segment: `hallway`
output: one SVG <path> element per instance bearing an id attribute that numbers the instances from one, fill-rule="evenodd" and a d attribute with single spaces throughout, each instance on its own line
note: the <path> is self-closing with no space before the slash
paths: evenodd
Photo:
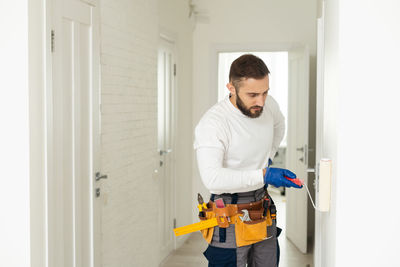
<path id="1" fill-rule="evenodd" d="M 206 250 L 207 245 L 199 232 L 194 232 L 182 246 L 171 254 L 160 266 L 163 267 L 196 267 L 207 266 L 207 260 L 201 253 Z M 281 250 L 280 267 L 313 267 L 312 243 L 309 243 L 310 252 L 305 255 L 298 251 L 298 249 L 294 246 L 292 242 L 285 238 L 285 229 L 283 229 L 281 236 L 279 237 L 279 241 Z M 285 222 L 286 206 L 285 201 L 286 201 L 285 197 L 280 195 L 279 191 L 274 188 L 269 191 L 277 206 L 278 214 L 278 227 L 284 228 Z"/>
<path id="2" fill-rule="evenodd" d="M 263 0 L 248 1 L 230 0 L 24 0 L 20 1 L 0 1 L 0 71 L 0 120 L 2 127 L 0 138 L 0 168 L 2 172 L 0 195 L 2 218 L 0 225 L 0 267 L 106 267 L 207 266 L 203 253 L 207 245 L 196 232 L 186 239 L 175 239 L 172 228 L 197 222 L 197 193 L 207 196 L 209 191 L 202 180 L 194 147 L 195 128 L 203 116 L 218 100 L 220 54 L 235 52 L 288 52 L 288 87 L 293 89 L 288 96 L 287 137 L 285 160 L 288 169 L 307 182 L 317 207 L 312 209 L 306 193 L 294 201 L 290 190 L 283 199 L 277 190 L 274 195 L 278 208 L 278 226 L 284 228 L 279 240 L 281 248 L 280 267 L 340 267 L 344 266 L 383 267 L 400 266 L 398 238 L 400 234 L 400 217 L 398 209 L 400 130 L 396 122 L 400 109 L 400 80 L 398 76 L 400 57 L 400 1 L 290 0 L 283 1 Z M 282 73 L 271 60 L 271 85 Z M 321 162 L 331 162 L 326 172 L 328 179 L 321 179 Z M 307 242 L 306 236 L 315 236 L 308 244 L 309 254 L 303 255 Z M 247 176 L 243 176 L 245 188 L 254 184 Z M 376 220 L 368 220 L 372 211 L 379 215 Z M 249 139 L 250 146 L 263 139 Z M 375 190 L 384 183 L 386 190 Z M 369 234 L 380 226 L 378 234 Z"/>

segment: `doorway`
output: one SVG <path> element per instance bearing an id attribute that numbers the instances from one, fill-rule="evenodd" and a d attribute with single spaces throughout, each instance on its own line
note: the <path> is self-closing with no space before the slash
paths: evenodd
<path id="1" fill-rule="evenodd" d="M 175 126 L 176 80 L 176 59 L 175 44 L 173 40 L 165 37 L 160 37 L 158 53 L 158 151 L 159 159 L 157 168 L 158 172 L 159 192 L 159 227 L 161 247 L 160 255 L 162 260 L 170 254 L 175 247 L 175 238 L 173 234 L 173 230 L 176 226 L 175 205 L 175 157 L 174 149 L 175 143 L 174 139 L 175 133 Z"/>
<path id="2" fill-rule="evenodd" d="M 278 103 L 287 123 L 285 134 L 278 151 L 273 161 L 272 167 L 285 168 L 292 170 L 307 183 L 308 148 L 308 51 L 306 47 L 292 47 L 286 51 L 277 51 L 261 52 L 257 51 L 247 52 L 218 52 L 218 102 L 230 94 L 226 87 L 228 82 L 230 65 L 235 59 L 244 54 L 249 53 L 256 55 L 264 61 L 270 70 L 270 89 L 269 93 Z M 296 254 L 305 262 L 312 263 L 312 246 L 307 246 L 308 241 L 307 194 L 305 189 L 300 190 L 268 187 L 273 198 L 277 200 L 278 212 L 278 226 L 284 229 L 280 240 L 284 239 L 283 246 L 288 251 L 282 251 L 282 256 L 289 260 Z"/>
<path id="3" fill-rule="evenodd" d="M 94 244 L 99 223 L 93 219 L 97 214 L 95 206 L 96 196 L 94 191 L 95 179 L 95 172 L 99 170 L 99 107 L 98 103 L 99 89 L 99 75 L 97 66 L 99 61 L 97 28 L 98 24 L 98 7 L 95 2 L 91 4 L 78 1 L 54 0 L 52 13 L 51 49 L 52 71 L 52 95 L 49 116 L 51 127 L 49 138 L 50 148 L 53 154 L 49 164 L 48 199 L 48 212 L 49 242 L 48 246 L 49 266 L 73 266 L 77 267 L 92 266 L 98 266 L 98 256 L 100 243 Z"/>

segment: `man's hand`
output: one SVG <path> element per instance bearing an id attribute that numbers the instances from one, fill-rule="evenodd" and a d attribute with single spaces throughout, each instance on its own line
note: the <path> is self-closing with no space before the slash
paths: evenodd
<path id="1" fill-rule="evenodd" d="M 276 187 L 284 186 L 285 187 L 289 187 L 302 188 L 302 184 L 301 187 L 288 179 L 297 179 L 296 174 L 286 169 L 276 168 L 272 168 L 268 167 L 263 170 L 264 178 L 264 183 L 273 185 Z"/>

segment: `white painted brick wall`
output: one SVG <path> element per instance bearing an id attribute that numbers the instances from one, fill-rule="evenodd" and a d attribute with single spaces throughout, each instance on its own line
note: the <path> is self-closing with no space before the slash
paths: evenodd
<path id="1" fill-rule="evenodd" d="M 153 266 L 158 266 L 158 250 L 157 185 L 152 177 L 157 147 L 157 55 L 158 33 L 158 13 L 157 0 L 102 0 L 100 4 L 101 10 L 101 75 L 102 97 L 102 171 L 108 174 L 109 179 L 103 182 L 103 188 L 102 197 L 105 203 L 102 212 L 102 259 L 104 267 Z"/>

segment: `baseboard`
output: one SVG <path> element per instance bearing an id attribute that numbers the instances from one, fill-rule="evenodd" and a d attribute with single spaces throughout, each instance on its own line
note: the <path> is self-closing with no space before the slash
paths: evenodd
<path id="1" fill-rule="evenodd" d="M 186 241 L 189 238 L 191 234 L 187 234 L 185 235 L 179 236 L 175 238 L 175 247 L 173 251 L 171 251 L 171 253 L 163 259 L 161 261 L 159 265 L 160 266 L 164 266 L 165 262 L 167 262 L 169 258 L 174 252 L 176 250 L 180 248 Z"/>
<path id="2" fill-rule="evenodd" d="M 187 234 L 185 235 L 184 235 L 176 237 L 175 248 L 175 250 L 181 247 L 186 241 L 190 236 L 192 234 Z"/>

